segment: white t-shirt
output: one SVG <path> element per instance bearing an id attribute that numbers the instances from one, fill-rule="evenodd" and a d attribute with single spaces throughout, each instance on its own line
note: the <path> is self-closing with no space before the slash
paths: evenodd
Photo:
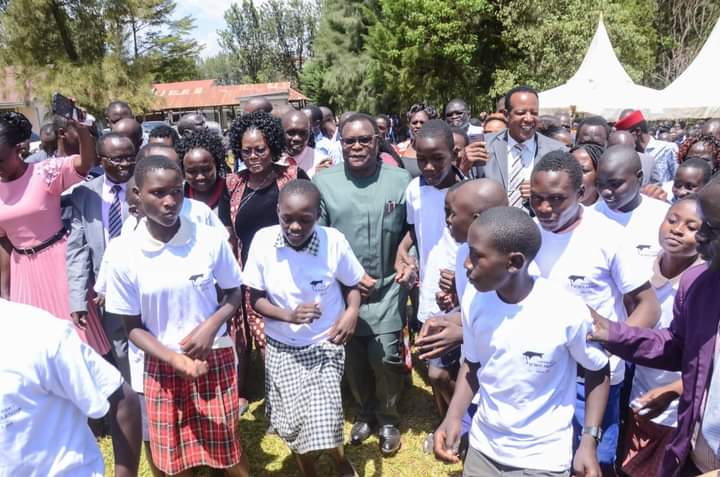
<path id="1" fill-rule="evenodd" d="M 585 208 L 580 223 L 570 230 L 559 234 L 547 231 L 538 225 L 541 231 L 542 245 L 534 261 L 540 275 L 564 287 L 569 291 L 582 298 L 584 302 L 602 316 L 616 322 L 623 322 L 628 318 L 623 299 L 624 295 L 639 288 L 649 280 L 649 275 L 644 272 L 643 263 L 632 248 L 623 243 L 625 232 L 621 226 L 606 217 L 591 209 Z M 624 362 L 613 355 L 610 361 L 611 367 L 611 384 L 618 384 L 624 380 Z"/>
<path id="2" fill-rule="evenodd" d="M 656 329 L 669 328 L 674 316 L 673 312 L 674 302 L 681 275 L 670 280 L 662 276 L 656 260 L 654 276 L 651 282 L 661 308 L 661 316 L 655 327 Z M 680 379 L 682 373 L 655 369 L 637 365 L 636 367 L 630 395 L 630 401 L 640 397 L 656 387 L 668 385 Z M 677 411 L 679 400 L 675 399 L 662 414 L 652 419 L 654 423 L 670 427 L 677 427 Z"/>
<path id="3" fill-rule="evenodd" d="M 268 298 L 274 305 L 287 310 L 294 309 L 301 304 L 320 303 L 321 317 L 308 324 L 293 324 L 269 318 L 265 319 L 265 335 L 285 344 L 298 347 L 310 345 L 327 339 L 329 330 L 346 308 L 340 284 L 350 287 L 356 286 L 362 278 L 365 272 L 342 232 L 332 228 L 316 226 L 315 231 L 318 242 L 317 254 L 313 255 L 308 248 L 298 251 L 283 243 L 278 247 L 278 238 L 282 234 L 280 225 L 260 229 L 253 238 L 244 272 L 245 286 L 266 292 Z"/>
<path id="4" fill-rule="evenodd" d="M 13 303 L 0 299 L 0 313 L 6 325 L 0 336 L 0 476 L 35 476 L 42 477 L 54 475 L 83 476 L 104 476 L 103 458 L 87 422 L 88 418 L 100 418 L 108 412 L 110 405 L 108 399 L 123 383 L 120 373 L 80 339 L 70 322 L 57 318 L 42 310 L 23 304 Z"/>
<path id="5" fill-rule="evenodd" d="M 609 209 L 603 200 L 598 200 L 594 206 L 595 210 L 623 226 L 626 231 L 626 243 L 630 244 L 638 256 L 642 258 L 648 279 L 650 278 L 654 261 L 661 250 L 659 242 L 659 229 L 668 211 L 670 204 L 645 196 L 641 194 L 641 203 L 636 209 L 630 212 L 620 212 Z"/>
<path id="6" fill-rule="evenodd" d="M 223 232 L 217 228 L 192 222 L 180 215 L 181 225 L 175 236 L 166 244 L 151 238 L 143 218 L 134 234 L 122 235 L 116 241 L 120 244 L 112 252 L 114 256 L 122 259 L 111 260 L 107 275 L 106 311 L 120 315 L 140 315 L 143 323 L 150 333 L 171 350 L 181 352 L 179 342 L 218 309 L 216 284 L 222 289 L 238 288 L 242 283 L 241 271 Z M 218 332 L 218 337 L 224 335 L 226 327 L 222 325 Z"/>
<path id="7" fill-rule="evenodd" d="M 447 189 L 440 189 L 426 184 L 423 177 L 419 176 L 411 181 L 406 190 L 406 200 L 407 222 L 414 227 L 419 256 L 420 282 L 423 282 L 426 271 L 426 265 L 431 249 L 439 242 L 447 228 L 445 218 L 445 210 L 444 205 Z"/>
<path id="8" fill-rule="evenodd" d="M 316 167 L 321 161 L 330 157 L 318 150 L 308 146 L 306 146 L 300 154 L 292 157 L 298 167 L 304 170 L 311 179 L 316 174 Z"/>
<path id="9" fill-rule="evenodd" d="M 607 363 L 605 352 L 585 340 L 592 327 L 591 314 L 582 300 L 546 279 L 538 277 L 530 294 L 518 304 L 508 304 L 502 301 L 495 292 L 480 293 L 472 286 L 467 287 L 462 302 L 462 314 L 465 358 L 470 362 L 478 363 L 479 403 L 470 431 L 470 445 L 497 462 L 515 467 L 560 472 L 569 470 L 572 456 L 572 423 L 576 393 L 576 363 L 590 370 L 601 370 Z"/>
<path id="10" fill-rule="evenodd" d="M 425 274 L 423 279 L 420 284 L 418 312 L 418 320 L 423 323 L 433 315 L 441 312 L 436 300 L 436 293 L 440 290 L 439 285 L 440 275 L 440 271 L 444 269 L 454 271 L 455 267 L 456 257 L 459 244 L 451 236 L 448 229 L 446 227 L 441 238 L 431 249 L 425 266 Z"/>
<path id="11" fill-rule="evenodd" d="M 196 224 L 204 224 L 215 227 L 224 231 L 226 239 L 228 238 L 228 232 L 224 225 L 215 213 L 203 202 L 189 198 L 184 198 L 180 214 Z M 121 234 L 137 229 L 139 221 L 135 216 L 130 215 L 124 222 Z"/>

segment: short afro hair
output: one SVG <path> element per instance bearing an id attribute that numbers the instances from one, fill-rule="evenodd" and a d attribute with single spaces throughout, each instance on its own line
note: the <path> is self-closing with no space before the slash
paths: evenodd
<path id="1" fill-rule="evenodd" d="M 454 136 L 456 134 L 463 138 L 465 145 L 469 145 L 469 137 L 467 133 L 463 128 L 455 126 L 451 126 L 451 132 Z"/>
<path id="2" fill-rule="evenodd" d="M 230 127 L 229 134 L 229 139 L 230 147 L 236 159 L 241 159 L 242 138 L 246 131 L 251 130 L 258 130 L 263 136 L 270 150 L 272 159 L 275 163 L 279 160 L 283 152 L 285 145 L 285 133 L 280 120 L 263 111 L 258 111 L 246 114 L 234 120 Z"/>
<path id="3" fill-rule="evenodd" d="M 366 122 L 372 126 L 375 135 L 379 134 L 379 130 L 376 122 L 374 118 L 367 114 L 363 113 L 352 113 L 340 123 L 340 136 L 342 136 L 342 132 L 345 126 L 350 123 L 359 121 Z"/>
<path id="4" fill-rule="evenodd" d="M 286 197 L 293 195 L 298 195 L 312 198 L 318 208 L 320 207 L 321 192 L 313 182 L 307 179 L 295 179 L 290 181 L 280 190 L 278 200 L 279 203 Z"/>
<path id="5" fill-rule="evenodd" d="M 515 253 L 522 253 L 528 263 L 534 259 L 541 247 L 541 234 L 539 228 L 526 212 L 518 208 L 505 206 L 491 208 L 481 213 L 473 223 L 472 227 L 482 227 L 488 232 L 493 244 L 499 252 L 506 254 Z"/>
<path id="6" fill-rule="evenodd" d="M 423 103 L 417 103 L 412 105 L 409 109 L 407 113 L 407 120 L 409 124 L 412 120 L 412 117 L 419 112 L 423 112 L 427 115 L 429 120 L 437 119 L 438 115 L 436 109 L 430 105 L 426 105 Z"/>
<path id="7" fill-rule="evenodd" d="M 451 128 L 445 120 L 433 119 L 423 124 L 416 134 L 416 140 L 422 138 L 431 138 L 444 137 L 448 150 L 452 152 L 454 148 L 454 140 Z"/>
<path id="8" fill-rule="evenodd" d="M 134 171 L 134 178 L 138 188 L 142 188 L 145 178 L 149 172 L 157 170 L 171 170 L 177 172 L 182 178 L 182 172 L 179 165 L 175 162 L 163 156 L 155 155 L 151 155 L 140 160 L 137 164 Z"/>
<path id="9" fill-rule="evenodd" d="M 175 129 L 168 125 L 163 124 L 155 127 L 151 130 L 149 134 L 149 138 L 165 138 L 169 137 L 171 140 L 171 144 L 174 148 L 176 146 L 179 140 L 179 136 Z"/>
<path id="10" fill-rule="evenodd" d="M 539 95 L 537 91 L 533 87 L 522 85 L 524 86 L 518 86 L 513 88 L 506 93 L 505 98 L 505 107 L 508 114 L 512 111 L 512 105 L 511 100 L 512 96 L 518 93 L 528 93 L 534 95 L 539 100 Z"/>
<path id="11" fill-rule="evenodd" d="M 610 127 L 607 121 L 601 116 L 589 116 L 584 118 L 578 123 L 576 131 L 579 138 L 579 133 L 581 129 L 585 126 L 599 126 L 604 128 L 606 132 L 606 137 L 609 137 L 610 133 Z"/>
<path id="12" fill-rule="evenodd" d="M 540 172 L 566 172 L 570 178 L 573 189 L 579 191 L 582 185 L 582 179 L 583 173 L 580 165 L 573 155 L 568 152 L 560 150 L 554 150 L 544 155 L 537 163 L 533 169 L 532 174 L 533 176 Z"/>
<path id="13" fill-rule="evenodd" d="M 604 152 L 605 148 L 599 145 L 592 143 L 584 143 L 575 146 L 571 148 L 569 152 L 572 153 L 578 150 L 582 149 L 590 156 L 594 170 L 597 171 L 598 163 L 600 158 Z"/>
<path id="14" fill-rule="evenodd" d="M 703 185 L 708 183 L 710 181 L 712 174 L 712 167 L 709 162 L 701 158 L 697 157 L 689 157 L 683 162 L 678 166 L 678 170 L 685 168 L 692 168 L 700 170 L 702 172 L 703 180 Z"/>
<path id="15" fill-rule="evenodd" d="M 182 166 L 185 155 L 190 151 L 194 149 L 203 149 L 209 152 L 213 158 L 218 176 L 225 177 L 227 170 L 227 165 L 225 160 L 226 154 L 225 148 L 222 142 L 222 138 L 208 129 L 202 129 L 189 132 L 184 135 L 175 146 L 176 152 Z"/>

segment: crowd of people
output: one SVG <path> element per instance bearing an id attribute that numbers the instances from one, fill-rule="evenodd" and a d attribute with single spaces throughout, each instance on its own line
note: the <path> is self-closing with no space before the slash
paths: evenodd
<path id="1" fill-rule="evenodd" d="M 146 134 L 127 103 L 114 100 L 105 111 L 107 130 L 100 133 L 86 120 L 55 115 L 40 130 L 41 147 L 29 156 L 30 121 L 18 112 L 0 114 L 0 313 L 9 324 L 0 337 L 0 476 L 104 475 L 104 463 L 94 436 L 106 425 L 113 444 L 115 476 L 137 476 L 142 447 L 153 475 L 192 475 L 203 466 L 233 477 L 251 475 L 239 418 L 248 407 L 247 372 L 253 355 L 265 369 L 264 407 L 271 427 L 296 457 L 299 475 L 314 477 L 317 453 L 330 454 L 340 477 L 359 475 L 344 450 L 377 434 L 380 453 L 390 459 L 402 446 L 400 405 L 414 367 L 431 383 L 437 415 L 425 417 L 437 429 L 425 439 L 423 450 L 446 462 L 463 462 L 463 476 L 694 476 L 720 469 L 720 178 L 720 119 L 651 125 L 640 111 L 628 109 L 615 118 L 540 115 L 539 96 L 531 87 L 516 87 L 498 100 L 496 111 L 475 120 L 466 101 L 456 97 L 439 110 L 421 102 L 408 109 L 406 141 L 397 116 L 344 112 L 338 119 L 328 107 L 296 108 L 253 98 L 224 133 L 208 128 L 202 113 L 186 113 L 175 126 L 159 125 Z M 352 399 L 358 408 L 349 436 L 343 434 L 344 402 Z"/>

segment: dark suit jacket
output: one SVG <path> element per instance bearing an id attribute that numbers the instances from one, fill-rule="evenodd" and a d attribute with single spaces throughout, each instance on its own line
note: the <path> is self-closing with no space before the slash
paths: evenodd
<path id="1" fill-rule="evenodd" d="M 97 276 L 105 250 L 105 233 L 102 218 L 102 190 L 104 175 L 77 186 L 72 192 L 71 198 L 72 220 L 68 239 L 66 261 L 69 284 L 71 311 L 87 311 L 87 295 L 89 288 Z M 122 211 L 123 221 L 128 214 L 127 204 L 123 202 Z"/>
<path id="2" fill-rule="evenodd" d="M 486 135 L 486 146 L 489 156 L 489 160 L 485 166 L 474 166 L 471 170 L 469 175 L 473 178 L 477 178 L 484 177 L 492 179 L 500 183 L 507 189 L 508 185 L 508 137 L 509 131 L 506 129 L 497 133 Z M 562 143 L 540 134 L 536 133 L 537 144 L 535 160 L 537 160 L 549 152 L 556 150 L 567 150 L 566 146 Z"/>

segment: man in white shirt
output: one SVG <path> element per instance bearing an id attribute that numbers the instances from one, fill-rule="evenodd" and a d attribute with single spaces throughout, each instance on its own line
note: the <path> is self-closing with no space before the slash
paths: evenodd
<path id="1" fill-rule="evenodd" d="M 101 477 L 105 475 L 103 459 L 94 437 L 86 422 L 88 418 L 98 419 L 109 414 L 113 436 L 116 476 L 137 476 L 140 447 L 140 421 L 137 397 L 114 368 L 80 339 L 73 326 L 37 308 L 0 299 L 0 313 L 7 325 L 0 337 L 0 476 L 42 477 L 57 475 L 71 475 Z"/>
<path id="2" fill-rule="evenodd" d="M 669 204 L 641 194 L 642 173 L 640 160 L 636 151 L 626 146 L 612 146 L 602 155 L 599 161 L 596 176 L 597 189 L 601 199 L 592 208 L 624 227 L 626 240 L 643 262 L 644 271 L 649 279 L 652 274 L 654 262 L 661 249 L 658 236 L 658 230 L 666 215 Z"/>
<path id="3" fill-rule="evenodd" d="M 462 368 L 447 416 L 435 433 L 435 453 L 444 460 L 458 461 L 453 448 L 457 445 L 462 417 L 475 394 L 479 394 L 478 408 L 470 431 L 470 447 L 464 468 L 464 477 L 498 477 L 506 475 L 551 476 L 568 476 L 571 465 L 572 418 L 576 391 L 575 378 L 577 364 L 587 369 L 588 408 L 581 443 L 574 460 L 574 471 L 580 475 L 600 475 L 595 449 L 600 436 L 599 428 L 609 387 L 607 358 L 602 350 L 587 343 L 586 337 L 591 327 L 590 312 L 580 299 L 548 280 L 530 275 L 528 269 L 541 244 L 540 232 L 527 214 L 513 207 L 497 207 L 483 212 L 472 225 L 468 236 L 469 256 L 465 264 L 469 283 L 462 300 L 464 350 L 467 367 Z"/>
<path id="4" fill-rule="evenodd" d="M 583 192 L 581 167 L 572 155 L 563 151 L 553 151 L 541 159 L 535 167 L 532 177 L 530 203 L 541 231 L 542 245 L 534 261 L 541 276 L 546 278 L 583 299 L 584 303 L 602 315 L 616 322 L 627 322 L 634 326 L 652 328 L 659 318 L 660 311 L 655 294 L 649 283 L 649 274 L 644 270 L 642 261 L 633 250 L 625 244 L 623 228 L 596 211 L 584 208 L 580 202 Z M 619 434 L 620 397 L 625 371 L 624 362 L 615 357 L 610 357 L 611 390 L 602 425 L 603 438 L 598 447 L 598 458 L 601 466 L 609 473 L 613 468 Z M 583 383 L 579 382 L 574 423 L 577 442 L 582 424 L 585 403 L 583 397 Z M 628 317 L 624 302 L 632 304 L 633 313 Z"/>
<path id="5" fill-rule="evenodd" d="M 126 200 L 127 182 L 133 175 L 136 153 L 133 143 L 129 138 L 118 133 L 107 133 L 97 141 L 97 154 L 106 173 L 75 188 L 71 194 L 72 216 L 71 228 L 67 248 L 67 266 L 69 283 L 71 315 L 76 326 L 85 327 L 87 323 L 88 306 L 96 306 L 97 302 L 88 302 L 88 295 L 93 283 L 97 278 L 107 245 L 121 233 L 123 223 L 128 215 Z M 127 337 L 122 321 L 110 316 L 103 317 L 102 309 L 98 306 L 97 313 L 102 319 L 103 328 L 111 344 L 112 358 L 126 381 L 130 380 L 127 352 Z"/>

